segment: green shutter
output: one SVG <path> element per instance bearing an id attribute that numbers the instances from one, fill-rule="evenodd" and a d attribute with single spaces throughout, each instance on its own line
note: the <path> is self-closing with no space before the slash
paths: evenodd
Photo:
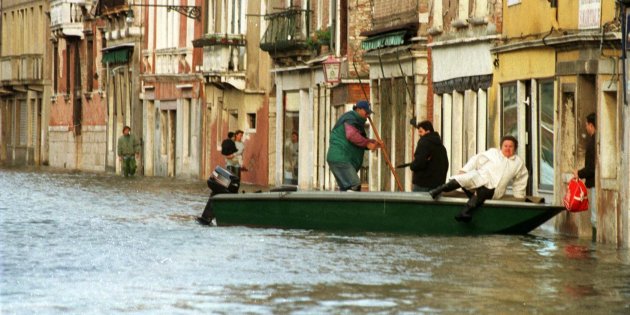
<path id="1" fill-rule="evenodd" d="M 400 31 L 396 32 L 383 34 L 368 38 L 362 42 L 361 46 L 363 50 L 371 50 L 389 46 L 396 46 L 404 44 L 404 38 L 406 31 Z"/>
<path id="2" fill-rule="evenodd" d="M 126 47 L 125 48 L 117 49 L 109 51 L 105 51 L 103 54 L 102 61 L 103 64 L 112 63 L 110 64 L 126 63 L 128 62 L 130 53 L 130 48 Z"/>

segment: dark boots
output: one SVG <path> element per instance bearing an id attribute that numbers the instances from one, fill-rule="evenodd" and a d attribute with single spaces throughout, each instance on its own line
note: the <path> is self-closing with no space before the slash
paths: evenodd
<path id="1" fill-rule="evenodd" d="M 449 192 L 461 187 L 459 183 L 456 180 L 452 179 L 446 183 L 437 187 L 436 188 L 429 191 L 429 193 L 433 199 L 437 199 L 442 192 Z"/>
<path id="2" fill-rule="evenodd" d="M 459 214 L 455 216 L 455 220 L 459 222 L 469 223 L 472 219 L 472 212 L 479 206 L 478 201 L 479 203 L 479 199 L 477 195 L 472 195 L 467 202 L 464 208 Z"/>

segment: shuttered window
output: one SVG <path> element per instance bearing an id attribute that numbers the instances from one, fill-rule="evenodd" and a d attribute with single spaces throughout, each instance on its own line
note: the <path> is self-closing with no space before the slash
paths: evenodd
<path id="1" fill-rule="evenodd" d="M 27 144 L 27 140 L 28 128 L 27 130 L 28 122 L 28 115 L 27 104 L 26 100 L 20 100 L 19 103 L 20 104 L 19 108 L 20 112 L 19 117 L 19 143 L 17 143 L 21 146 L 25 146 Z"/>

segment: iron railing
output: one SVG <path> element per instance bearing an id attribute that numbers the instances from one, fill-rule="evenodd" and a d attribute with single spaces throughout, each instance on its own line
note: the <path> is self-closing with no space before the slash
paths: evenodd
<path id="1" fill-rule="evenodd" d="M 310 32 L 309 26 L 310 22 L 309 15 L 310 10 L 294 8 L 290 8 L 283 11 L 266 15 L 264 19 L 268 21 L 268 26 L 261 40 L 260 47 L 263 51 L 271 52 L 284 51 L 298 49 L 304 49 L 308 47 L 307 42 Z"/>

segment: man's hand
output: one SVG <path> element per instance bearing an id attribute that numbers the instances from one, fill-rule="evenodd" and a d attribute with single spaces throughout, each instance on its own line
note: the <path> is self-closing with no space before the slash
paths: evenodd
<path id="1" fill-rule="evenodd" d="M 368 141 L 367 148 L 372 151 L 373 151 L 377 149 L 382 147 L 384 143 L 373 140 L 369 142 Z"/>

